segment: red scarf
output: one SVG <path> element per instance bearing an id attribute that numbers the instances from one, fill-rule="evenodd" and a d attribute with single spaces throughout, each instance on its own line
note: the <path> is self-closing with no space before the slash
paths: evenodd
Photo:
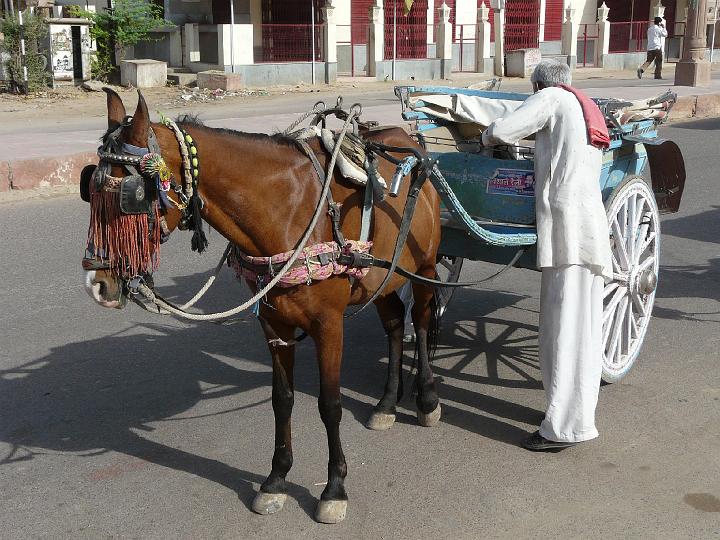
<path id="1" fill-rule="evenodd" d="M 594 101 L 593 101 L 586 95 L 579 90 L 564 84 L 560 84 L 559 87 L 572 93 L 578 100 L 581 106 L 588 133 L 588 140 L 591 145 L 597 148 L 604 149 L 608 148 L 610 144 L 610 139 L 604 116 Z"/>

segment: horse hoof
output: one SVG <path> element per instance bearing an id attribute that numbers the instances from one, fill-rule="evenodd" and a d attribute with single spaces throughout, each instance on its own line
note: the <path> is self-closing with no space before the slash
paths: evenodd
<path id="1" fill-rule="evenodd" d="M 418 410 L 417 414 L 418 422 L 421 426 L 426 427 L 432 427 L 438 424 L 440 420 L 441 416 L 441 406 L 439 402 L 435 410 L 427 414 L 425 414 Z"/>
<path id="2" fill-rule="evenodd" d="M 392 414 L 377 412 L 373 412 L 366 424 L 366 428 L 371 429 L 369 430 L 384 431 L 390 429 L 393 425 L 396 419 L 396 415 Z"/>
<path id="3" fill-rule="evenodd" d="M 257 513 L 263 515 L 268 515 L 276 513 L 282 509 L 288 495 L 281 493 L 270 493 L 258 492 L 252 504 L 252 510 Z"/>
<path id="4" fill-rule="evenodd" d="M 347 506 L 347 500 L 320 500 L 317 506 L 315 516 L 315 520 L 320 523 L 334 524 L 344 520 L 346 516 Z"/>

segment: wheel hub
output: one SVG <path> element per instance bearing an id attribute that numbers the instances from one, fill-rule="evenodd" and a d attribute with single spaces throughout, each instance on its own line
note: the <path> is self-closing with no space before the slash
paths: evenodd
<path id="1" fill-rule="evenodd" d="M 630 285 L 630 289 L 642 295 L 648 295 L 654 293 L 657 287 L 657 276 L 653 268 L 648 268 L 643 271 L 635 274 L 631 276 Z"/>

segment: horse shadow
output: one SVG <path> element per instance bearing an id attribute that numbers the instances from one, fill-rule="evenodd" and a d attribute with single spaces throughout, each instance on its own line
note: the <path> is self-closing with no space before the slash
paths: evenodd
<path id="1" fill-rule="evenodd" d="M 234 491 L 245 506 L 250 508 L 258 484 L 265 480 L 263 476 L 208 458 L 150 440 L 141 434 L 154 431 L 153 423 L 174 419 L 204 401 L 232 397 L 259 388 L 268 387 L 267 399 L 207 415 L 235 414 L 267 403 L 270 399 L 270 368 L 246 369 L 216 359 L 215 355 L 228 354 L 238 340 L 219 327 L 209 334 L 206 324 L 179 330 L 171 326 L 146 324 L 133 327 L 132 331 L 52 348 L 46 356 L 17 367 L 0 370 L 0 440 L 10 445 L 10 451 L 0 459 L 0 466 L 31 460 L 48 452 L 74 453 L 81 456 L 92 456 L 114 451 L 148 462 L 204 478 Z M 308 515 L 312 516 L 316 500 L 306 488 L 291 483 L 290 493 Z M 261 356 L 262 343 L 246 346 L 254 357 L 267 358 L 267 353 Z M 202 343 L 203 351 L 197 350 L 196 343 Z"/>
<path id="2" fill-rule="evenodd" d="M 111 451 L 210 480 L 235 492 L 248 509 L 264 476 L 158 442 L 142 435 L 153 431 L 155 423 L 177 419 L 204 401 L 222 399 L 225 410 L 207 415 L 236 414 L 260 406 L 269 407 L 271 382 L 271 360 L 258 325 L 252 323 L 241 333 L 236 325 L 156 323 L 156 319 L 135 310 L 133 319 L 143 321 L 117 333 L 55 347 L 43 356 L 15 367 L 0 369 L 0 438 L 10 449 L 0 460 L 0 467 L 35 459 L 49 452 L 72 453 L 81 456 L 93 456 Z M 485 414 L 529 423 L 539 411 L 456 387 L 442 381 L 450 377 L 482 384 L 512 386 L 490 369 L 482 380 L 465 373 L 461 363 L 453 367 L 436 366 L 447 423 L 515 446 L 524 431 Z M 361 423 L 367 419 L 376 400 L 380 398 L 385 378 L 386 340 L 380 324 L 372 313 L 362 314 L 355 325 L 347 325 L 343 386 L 343 406 Z M 481 363 L 484 341 L 470 343 L 449 329 L 470 318 L 480 324 L 490 312 L 516 303 L 522 296 L 494 292 L 465 290 L 466 300 L 458 302 L 456 313 L 446 317 L 446 329 L 441 336 L 441 355 L 452 347 L 471 346 Z M 297 347 L 296 391 L 318 398 L 319 386 L 313 346 L 305 342 Z M 487 362 L 505 363 L 509 359 L 525 366 L 533 346 L 507 344 L 500 356 L 486 353 Z M 172 298 L 205 282 L 206 275 L 198 274 L 176 279 L 162 290 Z M 291 483 L 289 493 L 310 517 L 318 500 L 304 487 Z M 267 397 L 249 405 L 241 395 L 264 388 Z M 207 309 L 216 309 L 227 303 L 227 294 L 211 297 Z M 447 402 L 459 403 L 474 408 L 473 412 L 455 407 Z M 226 406 L 227 398 L 235 397 L 239 407 Z M 233 297 L 233 302 L 248 294 L 246 290 Z M 416 422 L 408 416 L 400 421 Z M 268 466 L 271 444 L 268 440 Z M 243 362 L 234 362 L 241 354 Z"/>

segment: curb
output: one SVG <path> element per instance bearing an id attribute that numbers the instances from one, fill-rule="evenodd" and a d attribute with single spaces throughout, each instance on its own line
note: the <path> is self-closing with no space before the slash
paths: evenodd
<path id="1" fill-rule="evenodd" d="M 0 192 L 54 187 L 79 184 L 81 169 L 89 164 L 97 163 L 97 152 L 83 152 L 66 156 L 8 161 L 0 162 Z"/>
<path id="2" fill-rule="evenodd" d="M 698 118 L 708 118 L 720 116 L 720 94 L 707 94 L 703 95 L 696 95 L 679 97 L 670 114 L 671 120 Z"/>
<path id="3" fill-rule="evenodd" d="M 39 158 L 9 161 L 0 161 L 0 192 L 48 188 L 60 186 L 78 185 L 82 168 L 87 165 L 97 163 L 97 153 L 92 151 L 63 156 L 48 158 Z M 673 108 L 671 114 L 671 120 L 682 120 L 696 118 L 705 118 L 720 117 L 720 94 L 706 94 L 680 97 Z"/>

